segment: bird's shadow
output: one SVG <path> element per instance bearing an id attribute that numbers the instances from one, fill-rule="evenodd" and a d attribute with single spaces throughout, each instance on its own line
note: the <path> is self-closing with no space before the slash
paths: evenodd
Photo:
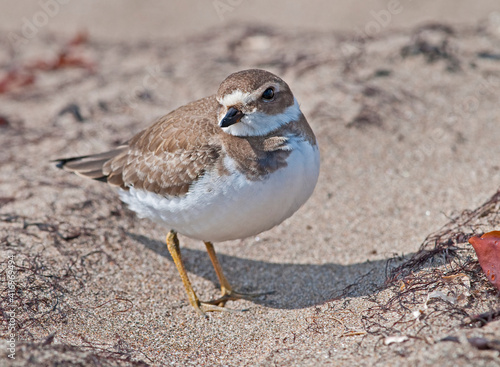
<path id="1" fill-rule="evenodd" d="M 346 265 L 331 263 L 318 265 L 310 264 L 276 263 L 246 259 L 222 254 L 217 254 L 225 275 L 235 290 L 242 292 L 257 293 L 272 293 L 253 301 L 267 307 L 282 309 L 298 309 L 318 305 L 330 300 L 348 296 L 359 297 L 374 294 L 384 286 L 388 262 L 395 259 L 393 258 Z M 218 289 L 219 283 L 207 253 L 203 251 L 186 248 L 181 248 L 182 258 L 187 271 L 202 277 L 212 282 Z M 151 239 L 142 235 L 128 233 L 129 237 L 151 250 L 173 262 L 164 242 Z"/>

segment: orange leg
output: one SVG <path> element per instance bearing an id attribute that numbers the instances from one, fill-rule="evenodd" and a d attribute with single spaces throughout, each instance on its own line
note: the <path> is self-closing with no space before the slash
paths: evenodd
<path id="1" fill-rule="evenodd" d="M 210 242 L 204 242 L 211 261 L 221 286 L 221 297 L 215 300 L 206 303 L 217 305 L 223 307 L 228 300 L 249 299 L 253 299 L 260 296 L 272 293 L 272 292 L 253 294 L 240 293 L 233 290 L 223 273 L 222 268 L 217 258 L 213 244 Z"/>
<path id="2" fill-rule="evenodd" d="M 218 260 L 212 243 L 206 241 L 205 243 L 209 256 L 221 285 L 221 297 L 215 300 L 204 302 L 199 300 L 195 292 L 189 279 L 181 257 L 179 242 L 175 231 L 171 230 L 167 236 L 166 241 L 169 252 L 173 259 L 185 288 L 189 302 L 199 315 L 206 316 L 205 312 L 213 312 L 217 311 L 230 312 L 239 311 L 223 308 L 228 300 L 248 299 L 252 299 L 259 296 L 272 293 L 272 292 L 256 294 L 245 294 L 234 291 L 225 277 L 223 273 L 222 268 Z"/>
<path id="3" fill-rule="evenodd" d="M 206 316 L 204 312 L 219 311 L 229 311 L 222 307 L 209 303 L 204 302 L 200 302 L 196 294 L 188 277 L 186 270 L 182 261 L 180 250 L 179 243 L 176 232 L 171 230 L 167 236 L 166 241 L 168 249 L 171 255 L 179 273 L 182 281 L 186 290 L 189 302 L 199 315 Z"/>

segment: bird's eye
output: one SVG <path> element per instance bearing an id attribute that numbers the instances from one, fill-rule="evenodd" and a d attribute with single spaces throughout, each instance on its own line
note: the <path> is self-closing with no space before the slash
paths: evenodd
<path id="1" fill-rule="evenodd" d="M 274 89 L 272 88 L 268 88 L 263 92 L 262 97 L 265 100 L 272 100 L 274 96 Z"/>

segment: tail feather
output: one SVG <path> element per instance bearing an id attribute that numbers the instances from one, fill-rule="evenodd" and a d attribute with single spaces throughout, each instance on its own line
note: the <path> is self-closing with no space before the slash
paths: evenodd
<path id="1" fill-rule="evenodd" d="M 128 147 L 122 146 L 113 150 L 98 154 L 67 158 L 53 160 L 58 168 L 75 173 L 81 176 L 105 182 L 107 182 L 108 175 L 103 172 L 103 168 L 106 163 L 124 151 Z"/>

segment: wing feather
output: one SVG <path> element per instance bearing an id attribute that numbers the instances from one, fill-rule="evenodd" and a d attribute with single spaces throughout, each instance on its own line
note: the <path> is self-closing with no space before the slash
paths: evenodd
<path id="1" fill-rule="evenodd" d="M 186 194 L 190 186 L 208 169 L 214 166 L 221 153 L 219 130 L 216 123 L 216 110 L 217 102 L 213 96 L 192 103 L 182 107 L 161 118 L 149 128 L 137 134 L 126 144 L 104 153 L 58 160 L 57 166 L 71 172 L 94 179 L 104 181 L 111 185 L 127 189 L 131 187 L 151 191 L 164 196 L 180 196 Z"/>

